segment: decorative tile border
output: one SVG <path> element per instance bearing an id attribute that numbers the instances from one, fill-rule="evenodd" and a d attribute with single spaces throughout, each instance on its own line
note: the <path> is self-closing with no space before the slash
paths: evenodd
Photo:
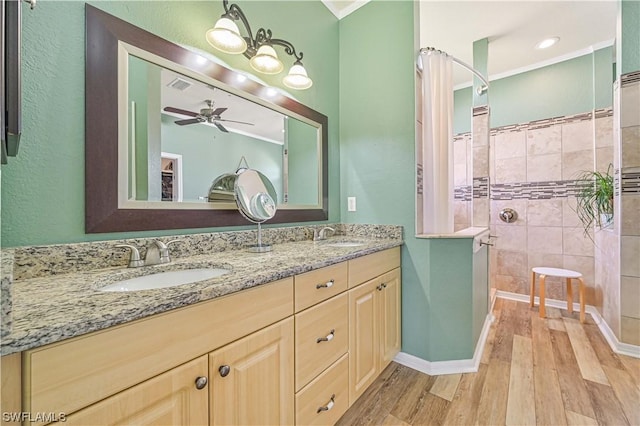
<path id="1" fill-rule="evenodd" d="M 491 185 L 491 200 L 497 200 L 529 199 L 534 200 L 571 197 L 576 195 L 581 185 L 579 180 L 566 180 L 564 181 L 549 181 L 531 182 L 513 183 L 495 184 Z"/>
<path id="2" fill-rule="evenodd" d="M 640 82 L 640 71 L 633 71 L 635 72 L 628 73 L 621 76 L 621 84 L 623 87 L 627 85 L 631 85 L 631 84 Z"/>
<path id="3" fill-rule="evenodd" d="M 622 172 L 621 177 L 621 193 L 624 195 L 631 194 L 636 195 L 640 195 L 640 172 Z"/>
<path id="4" fill-rule="evenodd" d="M 559 125 L 582 121 L 588 121 L 595 117 L 596 119 L 613 116 L 613 109 L 609 107 L 609 108 L 596 109 L 595 111 L 578 114 L 556 117 L 524 123 L 493 128 L 489 131 L 492 137 L 500 133 L 539 129 Z"/>
<path id="5" fill-rule="evenodd" d="M 481 105 L 483 106 L 474 107 L 472 111 L 472 114 L 475 118 L 475 116 L 484 115 L 489 113 L 489 106 L 487 105 Z"/>
<path id="6" fill-rule="evenodd" d="M 472 199 L 472 186 L 470 185 L 464 185 L 462 186 L 456 186 L 454 189 L 454 200 L 463 201 L 471 201 Z"/>
<path id="7" fill-rule="evenodd" d="M 473 198 L 489 198 L 489 176 L 484 177 L 479 177 L 473 178 Z"/>

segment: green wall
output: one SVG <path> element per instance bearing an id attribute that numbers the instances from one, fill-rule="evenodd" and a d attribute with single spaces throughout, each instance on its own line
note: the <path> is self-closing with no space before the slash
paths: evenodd
<path id="1" fill-rule="evenodd" d="M 444 336 L 443 331 L 430 325 L 429 314 L 432 310 L 432 283 L 429 279 L 430 241 L 415 238 L 415 89 L 414 85 L 416 46 L 414 36 L 417 3 L 409 1 L 378 1 L 374 0 L 340 21 L 340 124 L 342 220 L 346 223 L 364 223 L 397 224 L 404 226 L 405 243 L 402 249 L 402 317 L 403 351 L 427 360 L 444 359 L 455 353 L 438 343 Z M 346 212 L 347 196 L 357 196 L 357 212 Z M 462 320 L 454 318 L 446 319 L 449 324 Z M 395 31 L 380 31 L 391 26 Z"/>
<path id="2" fill-rule="evenodd" d="M 242 228 L 210 228 L 206 229 L 86 235 L 84 229 L 84 3 L 76 1 L 44 1 L 32 12 L 24 8 L 23 19 L 23 132 L 20 155 L 2 167 L 2 244 L 6 247 L 37 244 L 43 244 L 202 232 Z M 294 93 L 298 100 L 329 117 L 329 220 L 340 221 L 339 199 L 340 163 L 338 132 L 339 119 L 338 114 L 338 21 L 320 1 L 243 1 L 241 6 L 248 16 L 253 27 L 271 27 L 277 37 L 289 40 L 304 53 L 304 63 L 314 83 L 311 89 Z M 251 72 L 247 59 L 215 52 L 205 41 L 204 34 L 223 12 L 222 1 L 97 1 L 92 3 L 97 7 L 171 41 L 211 52 L 235 68 Z M 282 87 L 281 76 L 262 78 L 273 86 Z"/>
<path id="3" fill-rule="evenodd" d="M 595 108 L 611 107 L 613 102 L 612 97 L 612 88 L 614 76 L 614 47 L 607 47 L 588 54 L 559 63 L 490 82 L 490 88 L 488 94 L 491 113 L 491 128 L 560 116 L 587 112 Z M 465 88 L 456 91 L 454 95 L 454 134 L 469 132 L 471 128 L 471 114 L 470 110 L 471 88 Z"/>
<path id="4" fill-rule="evenodd" d="M 618 39 L 621 45 L 618 53 L 621 65 L 620 69 L 621 75 L 640 70 L 640 1 L 636 0 L 623 0 L 619 3 L 621 24 Z"/>

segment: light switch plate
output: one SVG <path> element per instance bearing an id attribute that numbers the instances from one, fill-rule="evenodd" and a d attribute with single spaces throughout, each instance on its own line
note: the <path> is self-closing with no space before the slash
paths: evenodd
<path id="1" fill-rule="evenodd" d="M 351 212 L 355 212 L 356 210 L 356 197 L 348 197 L 347 202 L 348 200 L 348 211 Z"/>

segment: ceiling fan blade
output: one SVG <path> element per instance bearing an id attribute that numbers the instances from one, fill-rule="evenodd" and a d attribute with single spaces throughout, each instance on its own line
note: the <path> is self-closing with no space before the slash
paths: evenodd
<path id="1" fill-rule="evenodd" d="M 198 118 L 194 118 L 192 119 L 188 119 L 175 121 L 175 124 L 180 125 L 188 125 L 197 123 L 202 122 L 202 119 Z"/>
<path id="2" fill-rule="evenodd" d="M 254 123 L 250 123 L 246 122 L 232 120 L 220 119 L 215 121 L 218 121 L 229 122 L 243 124 L 250 125 L 254 125 Z"/>
<path id="3" fill-rule="evenodd" d="M 164 108 L 164 111 L 175 113 L 179 114 L 193 117 L 197 117 L 199 114 L 197 113 L 181 109 L 168 106 Z"/>
<path id="4" fill-rule="evenodd" d="M 218 116 L 227 110 L 229 108 L 223 107 L 219 107 L 221 108 L 217 108 L 210 114 L 213 116 Z"/>
<path id="5" fill-rule="evenodd" d="M 220 130 L 220 131 L 228 133 L 228 130 L 223 126 L 216 121 L 212 123 Z"/>

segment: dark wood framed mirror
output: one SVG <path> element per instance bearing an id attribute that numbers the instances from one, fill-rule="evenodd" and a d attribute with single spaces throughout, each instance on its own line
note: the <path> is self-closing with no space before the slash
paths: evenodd
<path id="1" fill-rule="evenodd" d="M 268 223 L 281 223 L 328 220 L 328 120 L 326 116 L 252 79 L 239 78 L 239 74 L 194 51 L 184 48 L 128 23 L 90 5 L 86 5 L 86 76 L 85 204 L 85 229 L 87 233 L 199 228 L 241 225 L 248 225 L 247 221 L 231 203 L 214 205 L 203 200 L 181 203 L 164 202 L 159 199 L 143 198 L 126 190 L 135 186 L 136 172 L 131 170 L 132 156 L 127 147 L 131 114 L 128 108 L 127 58 L 138 58 L 162 69 L 185 76 L 184 80 L 199 83 L 269 109 L 288 120 L 303 123 L 317 133 L 317 147 L 314 146 L 312 185 L 312 201 L 290 203 L 287 182 L 291 164 L 283 166 L 284 194 L 275 217 Z M 228 128 L 228 123 L 212 123 L 212 131 L 220 131 L 221 124 Z M 170 121 L 163 116 L 163 121 L 172 124 L 180 118 L 172 117 Z M 306 180 L 295 175 L 291 184 Z M 212 176 L 201 185 L 209 185 L 216 176 Z M 286 145 L 282 149 L 286 161 L 288 149 Z M 310 169 L 308 161 L 300 168 Z"/>

